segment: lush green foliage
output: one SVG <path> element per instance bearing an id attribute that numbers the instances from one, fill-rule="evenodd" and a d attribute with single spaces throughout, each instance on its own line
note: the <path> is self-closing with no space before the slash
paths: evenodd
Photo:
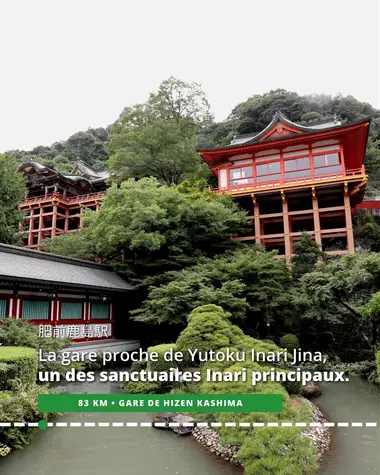
<path id="1" fill-rule="evenodd" d="M 299 279 L 303 275 L 313 271 L 317 262 L 321 258 L 326 256 L 321 250 L 317 243 L 307 234 L 302 234 L 301 239 L 294 244 L 294 256 L 292 259 L 292 274 L 295 279 Z"/>
<path id="2" fill-rule="evenodd" d="M 229 314 L 225 313 L 221 307 L 214 305 L 204 305 L 206 306 L 197 307 L 189 316 L 187 327 L 182 331 L 177 340 L 177 349 L 184 352 L 190 349 L 193 350 L 199 350 L 200 352 L 212 350 L 217 350 L 231 346 L 235 346 L 244 336 L 243 332 L 236 326 L 231 324 L 228 320 Z"/>
<path id="3" fill-rule="evenodd" d="M 190 268 L 177 272 L 172 272 L 163 276 L 167 283 L 150 287 L 148 297 L 141 308 L 134 312 L 138 321 L 178 324 L 184 324 L 187 316 L 195 307 L 207 304 L 218 304 L 231 314 L 231 318 L 241 321 L 244 326 L 254 332 L 265 336 L 267 329 L 267 324 L 292 318 L 291 295 L 289 291 L 291 287 L 291 279 L 289 269 L 283 260 L 274 259 L 271 253 L 262 252 L 258 253 L 256 247 L 244 246 L 234 252 L 228 253 L 217 258 L 200 260 L 198 264 Z"/>
<path id="4" fill-rule="evenodd" d="M 122 385 L 126 392 L 130 394 L 156 394 L 162 392 L 162 384 L 154 382 L 148 382 L 139 381 L 135 382 L 128 382 Z"/>
<path id="5" fill-rule="evenodd" d="M 7 318 L 1 322 L 0 329 L 0 343 L 1 345 L 11 347 L 25 347 L 37 350 L 41 349 L 43 353 L 53 351 L 51 352 L 56 352 L 70 345 L 71 340 L 67 339 L 43 338 L 39 336 L 39 331 L 37 326 L 33 325 L 26 321 L 22 320 L 16 320 L 12 318 Z M 60 363 L 47 362 L 43 361 L 39 361 L 39 371 L 54 371 L 65 372 L 69 370 L 71 366 L 67 367 L 68 366 L 63 367 Z M 0 346 L 0 352 L 2 347 Z M 73 365 L 76 366 L 75 362 Z"/>
<path id="6" fill-rule="evenodd" d="M 103 170 L 107 168 L 107 160 L 109 156 L 108 145 L 108 133 L 106 129 L 102 128 L 89 129 L 85 132 L 78 132 L 69 137 L 68 140 L 55 143 L 51 146 L 38 146 L 30 151 L 13 150 L 8 152 L 11 155 L 19 162 L 31 161 L 35 161 L 59 171 L 69 173 L 71 172 L 77 160 L 81 160 L 85 162 L 96 169 Z"/>
<path id="7" fill-rule="evenodd" d="M 170 361 L 165 360 L 164 355 L 171 350 L 173 351 L 177 351 L 177 347 L 176 344 L 163 344 L 155 346 L 148 348 L 148 353 L 151 354 L 154 352 L 158 354 L 158 358 L 157 361 L 149 361 L 147 367 L 148 370 L 153 371 L 168 371 L 174 367 L 178 367 L 178 364 L 174 361 Z"/>
<path id="8" fill-rule="evenodd" d="M 355 216 L 353 221 L 354 225 L 354 229 L 355 245 L 360 249 L 373 252 L 380 252 L 380 218 L 368 213 L 363 214 L 359 214 Z"/>
<path id="9" fill-rule="evenodd" d="M 15 160 L 11 157 L 7 155 L 0 155 L 0 243 L 13 244 L 16 242 L 16 234 L 19 230 L 19 224 L 23 219 L 23 214 L 19 211 L 18 204 L 24 199 L 26 192 L 26 185 L 24 177 L 19 173 L 17 173 L 17 166 Z"/>
<path id="10" fill-rule="evenodd" d="M 363 354 L 363 349 L 367 348 L 372 353 L 378 339 L 379 322 L 374 310 L 377 297 L 365 310 L 366 306 L 374 294 L 380 290 L 380 254 L 374 253 L 362 253 L 360 254 L 343 256 L 337 259 L 331 260 L 318 266 L 314 272 L 304 275 L 301 280 L 301 289 L 307 300 L 306 308 L 302 316 L 306 326 L 311 325 L 324 330 L 328 327 L 332 335 L 340 335 L 333 343 L 335 349 L 343 355 L 349 351 L 355 351 L 357 355 L 354 360 L 363 359 L 368 355 Z M 352 332 L 351 328 L 355 328 L 355 333 Z M 353 360 L 344 356 L 348 361 Z"/>
<path id="11" fill-rule="evenodd" d="M 378 383 L 380 383 L 380 350 L 379 348 L 376 352 L 375 356 L 376 358 L 376 370 L 377 374 L 376 381 Z"/>
<path id="12" fill-rule="evenodd" d="M 160 85 L 157 93 L 152 93 L 146 103 L 125 108 L 117 121 L 110 128 L 110 147 L 112 154 L 109 164 L 111 170 L 122 178 L 130 178 L 155 177 L 160 181 L 169 185 L 178 184 L 188 177 L 201 177 L 204 173 L 200 158 L 196 151 L 196 138 L 197 124 L 201 123 L 210 118 L 209 105 L 202 90 L 197 83 L 186 83 L 174 78 L 169 78 Z"/>
<path id="13" fill-rule="evenodd" d="M 282 336 L 280 340 L 280 346 L 285 349 L 288 349 L 288 351 L 292 351 L 299 348 L 299 342 L 297 336 L 293 334 L 287 334 L 283 336 Z"/>
<path id="14" fill-rule="evenodd" d="M 312 412 L 309 404 L 300 398 L 290 397 L 284 386 L 278 383 L 259 383 L 255 386 L 251 385 L 253 371 L 271 370 L 265 364 L 251 361 L 248 356 L 246 361 L 237 363 L 226 360 L 221 362 L 208 362 L 202 365 L 202 381 L 198 386 L 196 391 L 202 394 L 225 394 L 274 393 L 283 395 L 283 411 L 279 413 L 206 413 L 193 414 L 198 420 L 206 420 L 210 422 L 245 422 L 312 421 Z M 241 447 L 238 456 L 242 461 L 248 475 L 289 473 L 304 474 L 305 470 L 314 471 L 317 466 L 315 448 L 310 440 L 301 435 L 301 429 L 294 428 L 286 432 L 286 436 L 278 435 L 278 431 L 266 428 L 261 430 L 242 428 L 237 424 L 236 428 L 226 427 L 217 429 L 220 433 L 222 443 Z M 222 348 L 242 349 L 249 354 L 251 350 L 268 352 L 281 350 L 272 342 L 263 342 L 246 336 L 228 321 L 228 315 L 220 307 L 213 305 L 205 305 L 194 310 L 189 316 L 187 328 L 182 332 L 177 341 L 177 347 L 183 351 L 197 348 L 201 351 L 214 350 L 227 351 Z M 247 370 L 247 382 L 240 380 L 233 382 L 208 382 L 205 377 L 207 369 L 218 371 L 236 373 L 244 368 Z M 277 370 L 284 371 L 284 367 Z"/>
<path id="15" fill-rule="evenodd" d="M 36 384 L 38 364 L 37 349 L 44 351 L 59 351 L 63 346 L 67 346 L 67 340 L 43 338 L 38 337 L 38 328 L 25 321 L 8 318 L 2 321 L 0 328 L 0 389 L 11 389 L 11 391 L 0 391 L 0 420 L 7 422 L 36 422 L 42 419 L 49 419 L 53 414 L 41 414 L 38 410 L 38 395 L 50 393 L 48 387 Z M 29 442 L 34 430 L 27 427 L 0 428 L 0 456 L 5 456 L 13 449 L 18 449 Z M 39 369 L 48 371 L 52 370 L 67 371 L 67 367 L 63 370 L 61 365 L 57 364 L 40 362 Z"/>
<path id="16" fill-rule="evenodd" d="M 36 382 L 38 362 L 36 350 L 24 347 L 12 347 L 0 346 L 0 364 L 2 363 L 7 365 L 4 377 L 0 379 L 0 390 L 4 390 L 11 389 L 14 380 L 18 379 L 25 384 L 31 384 Z"/>
<path id="17" fill-rule="evenodd" d="M 3 422 L 14 422 L 16 421 L 21 423 L 36 422 L 40 420 L 47 420 L 55 414 L 49 413 L 40 413 L 38 410 L 38 394 L 47 394 L 50 392 L 47 387 L 35 384 L 24 384 L 19 382 L 15 384 L 12 392 L 0 393 L 0 420 Z M 13 449 L 20 449 L 23 445 L 28 444 L 35 429 L 27 427 L 0 427 L 0 457 L 8 454 Z"/>
<path id="18" fill-rule="evenodd" d="M 166 269 L 180 268 L 187 263 L 194 263 L 201 255 L 211 256 L 235 246 L 230 237 L 246 226 L 245 213 L 238 211 L 236 206 L 230 201 L 223 198 L 219 199 L 209 191 L 186 193 L 180 192 L 177 187 L 160 186 L 156 180 L 147 178 L 138 181 L 129 180 L 122 183 L 120 187 L 112 186 L 99 212 L 89 213 L 85 219 L 85 227 L 83 231 L 46 241 L 46 248 L 50 251 L 67 255 L 71 255 L 75 246 L 75 254 L 85 258 L 91 255 L 120 262 L 122 256 L 126 264 L 130 264 L 132 271 L 143 275 L 159 273 Z"/>

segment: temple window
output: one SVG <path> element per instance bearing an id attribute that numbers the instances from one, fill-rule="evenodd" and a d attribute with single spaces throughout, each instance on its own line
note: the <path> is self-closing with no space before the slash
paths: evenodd
<path id="1" fill-rule="evenodd" d="M 285 178 L 288 179 L 306 176 L 310 176 L 311 172 L 310 165 L 310 161 L 309 157 L 299 158 L 290 160 L 286 160 L 284 163 L 285 174 Z"/>
<path id="2" fill-rule="evenodd" d="M 61 320 L 81 320 L 83 317 L 83 304 L 79 302 L 62 302 L 61 307 Z"/>
<path id="3" fill-rule="evenodd" d="M 316 155 L 313 157 L 314 169 L 314 173 L 317 175 L 333 173 L 340 172 L 342 171 L 342 166 L 341 168 L 339 153 L 335 152 L 333 153 L 329 153 L 320 155 Z"/>
<path id="4" fill-rule="evenodd" d="M 91 318 L 92 320 L 101 319 L 109 319 L 110 315 L 110 306 L 109 304 L 99 303 L 95 303 L 91 304 Z"/>
<path id="5" fill-rule="evenodd" d="M 4 319 L 6 316 L 6 311 L 7 301 L 4 299 L 0 299 L 0 319 Z"/>
<path id="6" fill-rule="evenodd" d="M 50 303 L 49 301 L 31 300 L 24 300 L 22 303 L 22 319 L 27 320 L 49 320 L 49 315 Z"/>
<path id="7" fill-rule="evenodd" d="M 277 180 L 281 179 L 281 166 L 279 161 L 275 162 L 272 162 L 264 164 L 256 165 L 256 170 L 257 180 L 258 182 L 263 181 L 270 181 Z"/>
<path id="8" fill-rule="evenodd" d="M 230 169 L 230 186 L 237 186 L 250 183 L 253 183 L 253 167 L 251 166 L 245 166 L 247 167 L 243 167 Z"/>

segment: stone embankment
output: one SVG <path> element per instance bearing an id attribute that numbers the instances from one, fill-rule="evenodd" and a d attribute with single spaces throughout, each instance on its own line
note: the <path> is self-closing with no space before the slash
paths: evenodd
<path id="1" fill-rule="evenodd" d="M 213 453 L 234 464 L 240 464 L 237 454 L 239 450 L 239 446 L 224 446 L 221 444 L 219 434 L 213 429 L 199 427 L 195 427 L 192 432 L 193 437 L 202 445 Z M 330 443 L 330 432 L 328 427 L 324 427 L 323 423 L 327 422 L 319 408 L 309 401 L 308 402 L 311 406 L 314 416 L 314 422 L 321 425 L 306 428 L 302 433 L 302 435 L 311 439 L 315 445 L 318 457 L 319 460 L 329 447 Z"/>
<path id="2" fill-rule="evenodd" d="M 195 420 L 182 414 L 170 413 L 163 413 L 154 417 L 153 421 L 156 428 L 169 429 L 180 435 L 185 435 L 192 434 L 195 440 L 211 452 L 221 457 L 225 460 L 236 465 L 242 465 L 237 455 L 240 448 L 239 446 L 225 446 L 221 444 L 220 437 L 217 431 L 206 427 L 196 427 L 191 427 L 191 423 L 195 423 Z M 329 428 L 324 426 L 326 420 L 319 408 L 309 400 L 314 417 L 314 423 L 319 424 L 314 426 L 305 428 L 302 435 L 311 439 L 315 445 L 317 454 L 319 460 L 330 446 L 330 432 Z M 189 423 L 189 427 L 183 426 L 184 423 Z"/>

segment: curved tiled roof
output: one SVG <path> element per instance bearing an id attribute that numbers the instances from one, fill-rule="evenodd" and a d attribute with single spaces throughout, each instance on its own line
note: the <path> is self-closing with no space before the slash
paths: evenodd
<path id="1" fill-rule="evenodd" d="M 34 161 L 27 161 L 22 164 L 17 170 L 21 172 L 31 167 L 32 168 L 39 173 L 44 173 L 48 175 L 61 177 L 63 179 L 68 180 L 74 183 L 82 181 L 87 183 L 91 188 L 91 181 L 84 177 L 80 175 L 65 174 L 58 172 L 51 168 Z"/>
<path id="2" fill-rule="evenodd" d="M 132 290 L 133 286 L 128 283 L 114 272 L 112 267 L 88 261 L 80 260 L 9 245 L 0 244 L 0 281 L 13 282 L 27 282 L 38 284 L 61 286 L 73 288 L 80 288 L 97 289 L 107 291 L 125 291 Z"/>

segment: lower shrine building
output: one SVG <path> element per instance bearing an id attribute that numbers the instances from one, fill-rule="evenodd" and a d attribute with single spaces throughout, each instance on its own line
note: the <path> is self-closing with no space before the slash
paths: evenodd
<path id="1" fill-rule="evenodd" d="M 19 170 L 26 178 L 28 189 L 28 193 L 20 207 L 26 217 L 21 226 L 22 242 L 25 246 L 34 249 L 42 249 L 42 239 L 58 236 L 63 233 L 71 232 L 81 228 L 82 224 L 84 209 L 98 210 L 101 202 L 105 196 L 107 187 L 106 182 L 110 175 L 105 171 L 97 171 L 82 161 L 78 161 L 70 174 L 64 174 L 33 161 L 29 161 L 20 166 Z"/>
<path id="2" fill-rule="evenodd" d="M 366 119 L 350 124 L 342 124 L 339 120 L 304 126 L 292 122 L 278 111 L 268 126 L 259 133 L 237 136 L 228 146 L 199 150 L 201 156 L 218 180 L 218 188 L 213 191 L 219 194 L 229 194 L 247 212 L 251 230 L 245 236 L 237 236 L 236 239 L 263 245 L 267 250 L 278 250 L 278 256 L 290 262 L 295 244 L 303 233 L 309 234 L 327 254 L 334 255 L 354 253 L 354 242 L 352 224 L 352 210 L 362 202 L 367 182 L 367 177 L 363 163 L 368 135 L 370 119 Z"/>
<path id="3" fill-rule="evenodd" d="M 126 328 L 128 317 L 128 304 L 131 300 L 133 287 L 113 271 L 111 267 L 91 262 L 74 259 L 14 246 L 0 244 L 0 321 L 8 317 L 24 320 L 39 326 L 41 337 L 69 338 L 76 342 L 92 342 L 131 337 Z"/>

